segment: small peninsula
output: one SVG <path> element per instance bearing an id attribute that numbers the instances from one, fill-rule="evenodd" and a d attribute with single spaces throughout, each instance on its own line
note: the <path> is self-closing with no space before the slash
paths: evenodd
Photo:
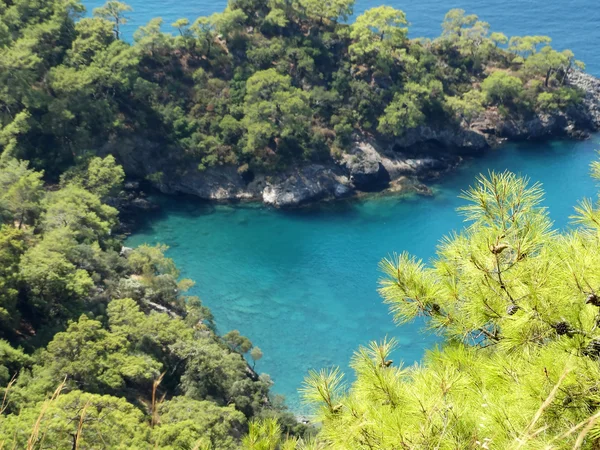
<path id="1" fill-rule="evenodd" d="M 600 126 L 600 82 L 580 70 L 584 67 L 569 50 L 556 51 L 546 36 L 504 36 L 476 16 L 458 9 L 448 12 L 441 26 L 442 34 L 436 39 L 408 39 L 409 23 L 403 11 L 387 6 L 372 8 L 352 20 L 353 0 L 323 2 L 307 0 L 294 3 L 238 0 L 213 16 L 164 24 L 158 17 L 136 31 L 133 44 L 122 41 L 120 29 L 127 21 L 129 6 L 115 1 L 95 10 L 94 17 L 61 22 L 52 6 L 28 17 L 6 20 L 3 86 L 3 105 L 0 140 L 4 155 L 27 160 L 51 178 L 92 154 L 114 155 L 128 176 L 149 180 L 164 193 L 185 193 L 212 200 L 259 200 L 282 208 L 322 199 L 345 197 L 360 191 L 423 189 L 419 180 L 430 178 L 456 165 L 464 155 L 472 155 L 508 140 L 544 139 L 567 136 L 582 139 Z M 49 27 L 36 44 L 30 41 L 40 19 Z M 82 13 L 81 4 L 68 5 L 70 18 Z"/>

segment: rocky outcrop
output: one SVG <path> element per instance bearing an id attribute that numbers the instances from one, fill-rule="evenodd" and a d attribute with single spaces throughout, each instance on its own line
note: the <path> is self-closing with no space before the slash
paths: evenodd
<path id="1" fill-rule="evenodd" d="M 462 127 L 455 124 L 449 124 L 442 127 L 420 126 L 405 132 L 402 137 L 395 139 L 394 144 L 397 148 L 408 149 L 412 149 L 417 148 L 425 143 L 430 143 L 448 149 L 461 149 L 464 151 L 480 151 L 490 146 L 485 136 L 480 130 Z"/>
<path id="2" fill-rule="evenodd" d="M 250 200 L 258 197 L 266 185 L 264 178 L 259 178 L 248 184 L 234 166 L 223 166 L 211 167 L 201 171 L 192 166 L 186 169 L 177 171 L 177 173 L 164 173 L 155 183 L 163 193 L 182 193 L 194 195 L 204 199 L 220 201 L 233 200 Z"/>
<path id="3" fill-rule="evenodd" d="M 281 207 L 297 206 L 301 204 L 318 200 L 345 197 L 354 193 L 354 187 L 350 182 L 347 176 L 335 165 L 326 166 L 313 164 L 293 170 L 279 176 L 272 177 L 265 187 L 262 192 L 262 199 L 265 204 Z"/>
<path id="4" fill-rule="evenodd" d="M 567 77 L 567 81 L 570 85 L 575 86 L 584 91 L 585 95 L 582 107 L 571 112 L 579 121 L 579 126 L 588 128 L 594 130 L 600 129 L 600 79 L 580 71 L 571 71 Z"/>
<path id="5" fill-rule="evenodd" d="M 179 152 L 161 148 L 159 144 L 135 139 L 107 145 L 104 152 L 116 154 L 128 174 L 149 179 L 161 191 L 168 194 L 185 193 L 209 200 L 222 201 L 258 200 L 276 207 L 290 207 L 320 200 L 335 199 L 350 196 L 360 192 L 380 191 L 388 188 L 405 191 L 428 192 L 422 181 L 437 177 L 455 167 L 465 155 L 480 153 L 488 147 L 497 145 L 507 140 L 544 139 L 557 136 L 586 137 L 588 132 L 600 129 L 600 80 L 583 72 L 575 71 L 569 74 L 566 82 L 585 91 L 585 98 L 581 105 L 569 110 L 539 114 L 526 118 L 504 118 L 496 108 L 491 108 L 469 126 L 450 123 L 436 126 L 428 125 L 413 128 L 391 142 L 379 142 L 376 138 L 356 135 L 352 146 L 339 160 L 293 168 L 274 175 L 239 173 L 235 166 L 220 166 L 199 170 L 195 164 L 173 160 L 173 155 Z"/>
<path id="6" fill-rule="evenodd" d="M 368 192 L 382 190 L 389 186 L 391 179 L 390 173 L 383 164 L 384 159 L 380 153 L 372 145 L 365 142 L 355 142 L 354 146 L 342 157 L 341 166 L 347 170 L 350 180 L 356 189 Z"/>
<path id="7" fill-rule="evenodd" d="M 491 108 L 478 120 L 471 127 L 484 136 L 490 145 L 496 145 L 508 140 L 541 140 L 556 137 L 570 137 L 578 139 L 588 138 L 590 132 L 600 130 L 600 79 L 580 71 L 571 71 L 566 78 L 567 84 L 581 89 L 584 93 L 584 98 L 582 103 L 565 111 L 554 111 L 538 113 L 531 117 L 524 118 L 520 117 L 502 117 L 497 108 Z"/>

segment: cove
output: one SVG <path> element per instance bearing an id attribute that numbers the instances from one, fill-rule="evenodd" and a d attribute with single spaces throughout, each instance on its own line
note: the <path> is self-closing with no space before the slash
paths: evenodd
<path id="1" fill-rule="evenodd" d="M 292 211 L 279 211 L 256 205 L 215 205 L 184 197 L 158 197 L 162 210 L 145 218 L 144 225 L 128 239 L 127 245 L 165 243 L 171 248 L 166 255 L 173 258 L 185 277 L 197 281 L 190 293 L 198 296 L 213 310 L 221 334 L 236 328 L 264 351 L 264 356 L 257 364 L 257 371 L 270 374 L 275 383 L 274 392 L 285 395 L 290 408 L 297 413 L 304 412 L 297 390 L 308 370 L 339 365 L 350 376 L 348 364 L 354 350 L 370 341 L 393 335 L 401 344 L 393 359 L 411 365 L 438 341 L 437 337 L 421 332 L 422 323 L 396 327 L 377 293 L 378 262 L 393 252 L 407 251 L 425 260 L 433 258 L 437 244 L 444 235 L 463 226 L 462 218 L 454 210 L 465 202 L 457 197 L 481 172 L 510 170 L 542 183 L 546 193 L 545 205 L 558 228 L 566 228 L 577 201 L 585 197 L 597 198 L 597 185 L 589 176 L 589 164 L 596 156 L 600 134 L 586 141 L 510 144 L 468 161 L 434 185 L 433 196 L 374 196 L 367 199 L 316 205 Z"/>

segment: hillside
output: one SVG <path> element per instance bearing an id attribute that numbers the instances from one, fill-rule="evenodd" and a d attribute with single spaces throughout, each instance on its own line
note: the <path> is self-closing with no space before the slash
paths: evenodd
<path id="1" fill-rule="evenodd" d="M 185 192 L 213 200 L 254 199 L 281 206 L 388 187 L 395 180 L 401 189 L 415 186 L 417 178 L 431 176 L 454 165 L 464 153 L 477 152 L 508 139 L 542 139 L 554 136 L 583 137 L 600 124 L 598 113 L 583 102 L 585 84 L 568 82 L 575 69 L 582 66 L 570 51 L 555 51 L 546 36 L 508 36 L 490 30 L 489 24 L 461 10 L 450 10 L 442 24 L 442 36 L 433 40 L 408 38 L 408 20 L 403 12 L 387 6 L 370 9 L 348 24 L 354 2 L 345 0 L 324 4 L 310 0 L 293 2 L 235 0 L 223 12 L 191 22 L 184 18 L 171 25 L 155 18 L 136 32 L 134 44 L 121 41 L 119 27 L 126 23 L 129 6 L 113 1 L 94 11 L 94 18 L 81 18 L 82 7 L 77 1 L 5 3 L 2 10 L 3 37 L 0 126 L 0 144 L 3 154 L 25 159 L 52 178 L 92 154 L 113 154 L 129 175 L 148 179 L 165 192 Z"/>

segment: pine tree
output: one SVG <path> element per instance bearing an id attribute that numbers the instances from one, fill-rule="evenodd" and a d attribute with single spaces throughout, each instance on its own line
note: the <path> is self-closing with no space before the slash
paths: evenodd
<path id="1" fill-rule="evenodd" d="M 425 317 L 428 329 L 443 336 L 444 343 L 427 352 L 421 364 L 405 368 L 390 361 L 397 341 L 388 339 L 359 348 L 351 362 L 357 380 L 346 386 L 338 369 L 311 373 L 304 384 L 305 401 L 317 406 L 315 413 L 323 425 L 319 437 L 329 449 L 368 449 L 545 448 L 597 448 L 600 430 L 595 424 L 600 415 L 600 368 L 598 361 L 600 354 L 600 313 L 596 293 L 600 286 L 600 210 L 589 201 L 581 202 L 573 219 L 580 227 L 561 234 L 554 230 L 546 210 L 540 205 L 544 195 L 541 186 L 507 172 L 478 178 L 475 186 L 462 194 L 469 204 L 459 209 L 470 224 L 460 233 L 453 233 L 441 242 L 435 259 L 428 265 L 408 254 L 394 255 L 381 262 L 380 293 L 398 324 L 408 323 L 419 317 Z"/>

